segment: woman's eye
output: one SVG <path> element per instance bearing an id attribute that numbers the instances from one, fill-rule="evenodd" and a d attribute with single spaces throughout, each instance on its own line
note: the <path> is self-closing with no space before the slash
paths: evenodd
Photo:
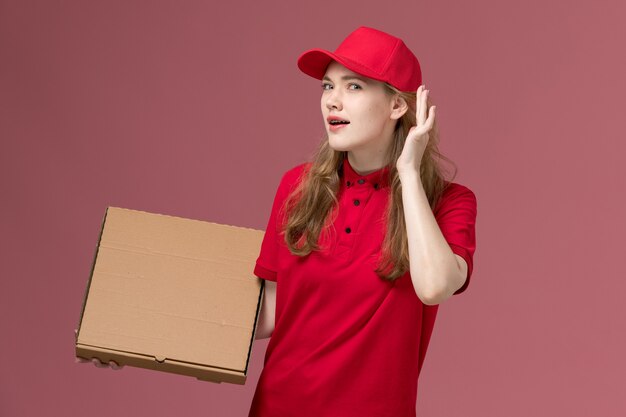
<path id="1" fill-rule="evenodd" d="M 349 86 L 349 88 L 354 90 L 361 89 L 361 86 L 357 84 L 353 83 L 350 83 Z"/>
<path id="2" fill-rule="evenodd" d="M 324 90 L 328 90 L 332 88 L 332 86 L 330 84 L 326 83 L 322 83 L 322 89 Z"/>

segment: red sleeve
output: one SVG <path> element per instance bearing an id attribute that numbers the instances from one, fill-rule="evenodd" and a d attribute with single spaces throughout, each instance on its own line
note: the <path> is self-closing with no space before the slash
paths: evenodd
<path id="1" fill-rule="evenodd" d="M 434 213 L 439 226 L 446 240 L 454 253 L 459 255 L 466 261 L 468 268 L 466 280 L 462 287 L 457 290 L 454 294 L 458 294 L 466 290 L 469 284 L 473 269 L 473 257 L 476 248 L 475 227 L 477 212 L 477 203 L 475 195 L 470 189 L 462 185 L 455 183 L 451 183 L 444 193 Z"/>
<path id="2" fill-rule="evenodd" d="M 284 237 L 280 233 L 280 228 L 284 219 L 282 209 L 283 204 L 290 192 L 294 189 L 301 174 L 304 164 L 302 164 L 286 172 L 283 176 L 280 182 L 275 195 L 269 219 L 261 247 L 259 257 L 257 258 L 253 274 L 260 278 L 277 282 L 278 261 L 281 248 L 286 249 L 284 242 Z"/>

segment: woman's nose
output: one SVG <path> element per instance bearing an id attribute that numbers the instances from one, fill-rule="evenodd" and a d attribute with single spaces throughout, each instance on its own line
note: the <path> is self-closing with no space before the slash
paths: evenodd
<path id="1" fill-rule="evenodd" d="M 326 105 L 328 109 L 330 109 L 334 108 L 340 110 L 341 110 L 341 99 L 337 93 L 336 90 L 331 90 L 327 96 L 326 99 Z"/>

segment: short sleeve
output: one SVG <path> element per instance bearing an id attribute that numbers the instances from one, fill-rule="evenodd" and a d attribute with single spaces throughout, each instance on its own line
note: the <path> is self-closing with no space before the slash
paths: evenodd
<path id="1" fill-rule="evenodd" d="M 282 207 L 286 199 L 295 186 L 302 172 L 303 164 L 289 170 L 282 177 L 276 192 L 264 237 L 262 241 L 260 252 L 255 264 L 254 275 L 260 278 L 276 282 L 281 247 L 285 247 L 280 231 L 283 220 L 283 216 Z"/>
<path id="2" fill-rule="evenodd" d="M 455 183 L 451 183 L 446 189 L 434 213 L 441 231 L 453 252 L 463 258 L 466 262 L 468 267 L 466 280 L 462 287 L 457 290 L 454 294 L 458 294 L 466 290 L 469 284 L 473 269 L 473 258 L 476 248 L 475 226 L 477 213 L 477 201 L 474 193 L 468 188 L 462 185 Z"/>

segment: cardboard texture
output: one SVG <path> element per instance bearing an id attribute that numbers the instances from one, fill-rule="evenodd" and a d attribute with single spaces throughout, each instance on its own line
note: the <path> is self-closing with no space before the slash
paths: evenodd
<path id="1" fill-rule="evenodd" d="M 106 211 L 86 294 L 76 340 L 76 356 L 88 359 L 96 357 L 105 362 L 113 360 L 120 364 L 186 375 L 213 382 L 245 383 L 249 358 L 252 347 L 264 288 L 262 280 L 253 275 L 254 263 L 259 252 L 263 236 L 263 231 L 108 206 Z"/>

